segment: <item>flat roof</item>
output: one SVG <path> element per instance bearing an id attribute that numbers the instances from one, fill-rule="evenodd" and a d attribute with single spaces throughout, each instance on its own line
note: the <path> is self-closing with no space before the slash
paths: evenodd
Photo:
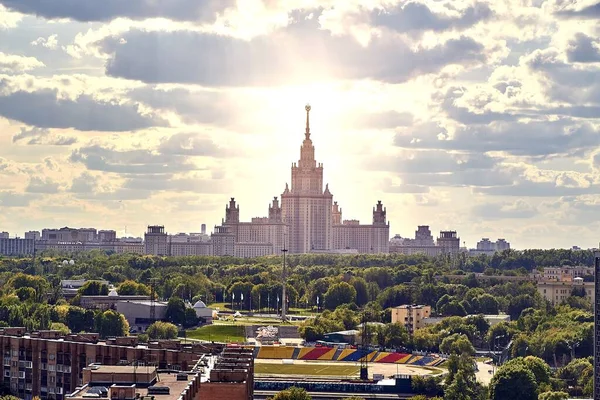
<path id="1" fill-rule="evenodd" d="M 157 380 L 153 386 L 156 387 L 166 387 L 170 388 L 170 392 L 168 395 L 164 394 L 159 395 L 161 400 L 177 400 L 183 391 L 187 388 L 189 383 L 195 378 L 195 374 L 189 374 L 187 380 L 177 381 L 177 374 L 170 374 L 160 373 Z M 102 385 L 89 386 L 87 385 L 80 390 L 75 392 L 67 398 L 76 399 L 80 399 L 89 392 L 92 387 L 98 387 Z M 136 387 L 135 392 L 140 394 L 140 398 L 148 395 L 148 389 L 146 388 Z M 131 369 L 132 367 L 109 366 L 102 366 L 105 373 L 108 372 L 112 368 L 127 368 Z M 130 386 L 134 384 L 134 382 L 128 383 L 120 383 L 116 386 Z M 108 390 L 110 386 L 104 386 Z"/>

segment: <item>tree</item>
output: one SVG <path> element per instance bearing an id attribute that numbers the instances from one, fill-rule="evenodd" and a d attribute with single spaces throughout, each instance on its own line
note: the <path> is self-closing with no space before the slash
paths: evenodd
<path id="1" fill-rule="evenodd" d="M 348 283 L 344 282 L 340 282 L 331 286 L 330 286 L 325 295 L 325 300 L 324 302 L 325 308 L 332 310 L 343 304 L 347 304 L 354 303 L 356 299 L 356 289 Z"/>
<path id="2" fill-rule="evenodd" d="M 473 346 L 466 335 L 462 334 L 457 334 L 455 333 L 443 339 L 440 345 L 440 351 L 447 354 L 466 354 L 471 356 L 475 354 L 475 350 Z"/>
<path id="3" fill-rule="evenodd" d="M 506 364 L 498 369 L 490 384 L 490 400 L 504 400 L 508 399 L 515 400 L 537 400 L 537 385 L 534 374 L 527 368 L 522 365 Z"/>
<path id="4" fill-rule="evenodd" d="M 117 291 L 121 295 L 144 295 L 146 296 L 150 295 L 151 291 L 149 287 L 141 283 L 136 282 L 131 280 L 126 280 L 119 285 Z"/>
<path id="5" fill-rule="evenodd" d="M 483 314 L 490 314 L 494 315 L 498 314 L 499 310 L 499 305 L 497 300 L 491 295 L 486 293 L 476 297 L 471 303 L 474 308 L 475 312 Z"/>
<path id="6" fill-rule="evenodd" d="M 71 333 L 71 331 L 65 324 L 58 322 L 53 322 L 50 327 L 51 330 L 59 331 L 61 334 L 62 335 L 66 335 Z"/>
<path id="7" fill-rule="evenodd" d="M 108 286 L 104 283 L 97 281 L 91 280 L 93 281 L 88 281 L 78 290 L 78 294 L 85 296 L 89 296 L 108 295 Z"/>
<path id="8" fill-rule="evenodd" d="M 405 327 L 398 323 L 392 323 L 384 325 L 380 331 L 384 339 L 383 342 L 385 347 L 394 348 L 399 347 L 403 345 L 407 345 L 409 341 L 409 337 L 408 332 Z"/>
<path id="9" fill-rule="evenodd" d="M 464 305 L 459 302 L 455 300 L 452 300 L 439 308 L 439 313 L 444 316 L 466 316 L 467 314 Z"/>
<path id="10" fill-rule="evenodd" d="M 354 278 L 351 283 L 356 291 L 356 303 L 358 306 L 362 306 L 366 304 L 369 300 L 369 295 L 366 281 L 362 278 Z"/>
<path id="11" fill-rule="evenodd" d="M 96 328 L 101 338 L 125 336 L 129 334 L 129 324 L 123 315 L 113 310 L 108 310 L 100 313 L 95 317 Z"/>
<path id="12" fill-rule="evenodd" d="M 274 396 L 273 395 L 272 400 L 312 400 L 312 397 L 307 393 L 305 389 L 296 387 L 291 387 L 287 389 L 279 392 Z"/>
<path id="13" fill-rule="evenodd" d="M 199 320 L 196 314 L 196 311 L 192 308 L 186 308 L 185 311 L 185 316 L 183 326 L 186 328 L 192 327 L 197 325 Z"/>
<path id="14" fill-rule="evenodd" d="M 178 334 L 178 330 L 177 326 L 171 323 L 160 321 L 156 321 L 150 325 L 146 331 L 146 334 L 152 339 L 173 339 L 177 338 Z"/>
<path id="15" fill-rule="evenodd" d="M 183 325 L 186 320 L 186 307 L 184 302 L 181 298 L 177 297 L 171 297 L 168 302 L 165 314 L 165 318 L 170 322 L 177 325 Z"/>
<path id="16" fill-rule="evenodd" d="M 541 393 L 538 398 L 538 400 L 567 400 L 569 397 L 568 393 L 566 393 L 561 391 L 555 392 L 551 391 L 549 392 Z"/>

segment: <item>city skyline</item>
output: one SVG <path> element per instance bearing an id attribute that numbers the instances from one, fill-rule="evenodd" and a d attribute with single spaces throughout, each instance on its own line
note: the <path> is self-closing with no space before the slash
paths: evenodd
<path id="1" fill-rule="evenodd" d="M 593 2 L 450 1 L 314 0 L 180 1 L 176 7 L 140 0 L 129 8 L 117 1 L 108 6 L 57 0 L 49 7 L 31 0 L 0 0 L 0 169 L 0 231 L 19 232 L 66 226 L 107 228 L 141 237 L 147 225 L 164 224 L 170 232 L 195 232 L 205 222 L 211 229 L 219 223 L 230 196 L 237 198 L 243 221 L 265 214 L 266 199 L 281 193 L 281 183 L 289 179 L 289 162 L 295 158 L 302 133 L 302 106 L 311 103 L 313 140 L 326 167 L 325 178 L 347 214 L 368 224 L 374 201 L 381 200 L 388 210 L 390 233 L 410 237 L 417 225 L 430 225 L 434 231 L 455 230 L 470 246 L 483 237 L 506 238 L 517 248 L 590 248 L 598 245 L 600 182 L 597 109 L 600 105 L 600 34 Z"/>

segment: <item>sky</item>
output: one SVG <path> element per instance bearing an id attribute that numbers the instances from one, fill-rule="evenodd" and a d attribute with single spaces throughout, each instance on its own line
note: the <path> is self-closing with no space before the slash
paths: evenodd
<path id="1" fill-rule="evenodd" d="M 187 0 L 0 0 L 0 230 L 16 234 L 48 227 L 92 227 L 117 230 L 120 235 L 141 236 L 148 224 L 162 224 L 169 233 L 198 232 L 203 222 L 211 229 L 220 223 L 230 196 L 238 200 L 242 220 L 267 215 L 269 202 L 289 184 L 291 163 L 298 160 L 304 132 L 305 104 L 311 103 L 311 130 L 317 160 L 324 164 L 325 181 L 343 210 L 343 218 L 371 222 L 373 206 L 380 200 L 386 205 L 391 234 L 413 237 L 417 225 L 430 225 L 434 235 L 445 229 L 454 229 L 469 248 L 483 237 L 508 239 L 514 248 L 597 247 L 600 236 L 600 4 L 597 0 Z"/>

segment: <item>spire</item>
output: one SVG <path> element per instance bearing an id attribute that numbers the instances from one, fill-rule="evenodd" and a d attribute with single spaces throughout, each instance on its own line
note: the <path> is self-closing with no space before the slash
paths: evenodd
<path id="1" fill-rule="evenodd" d="M 309 140 L 310 138 L 310 134 L 309 115 L 310 110 L 311 112 L 311 107 L 308 103 L 305 107 L 306 113 L 306 127 L 305 136 L 306 140 Z"/>

